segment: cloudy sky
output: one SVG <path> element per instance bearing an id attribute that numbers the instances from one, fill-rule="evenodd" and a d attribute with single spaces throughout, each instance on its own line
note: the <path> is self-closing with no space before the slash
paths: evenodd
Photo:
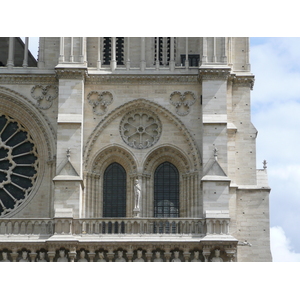
<path id="1" fill-rule="evenodd" d="M 298 139 L 300 126 L 300 38 L 278 37 L 267 38 L 263 37 L 250 37 L 251 48 L 250 52 L 251 70 L 255 76 L 255 82 L 252 94 L 252 122 L 258 131 L 257 144 L 257 168 L 263 168 L 262 160 L 267 160 L 267 169 L 269 177 L 269 185 L 271 186 L 270 205 L 271 247 L 274 262 L 285 261 L 300 262 L 300 240 L 298 230 L 300 226 L 300 166 L 299 143 Z M 36 58 L 38 45 L 37 38 L 30 38 L 30 48 Z"/>
<path id="2" fill-rule="evenodd" d="M 257 167 L 261 169 L 264 158 L 268 161 L 267 168 L 271 189 L 270 202 L 271 248 L 274 261 L 300 261 L 300 235 L 298 231 L 300 227 L 300 159 L 299 152 L 300 106 L 300 38 L 282 38 L 272 37 L 270 38 L 251 38 L 251 50 L 250 55 L 252 72 L 255 76 L 255 84 L 252 93 L 252 122 L 258 130 L 257 145 Z"/>

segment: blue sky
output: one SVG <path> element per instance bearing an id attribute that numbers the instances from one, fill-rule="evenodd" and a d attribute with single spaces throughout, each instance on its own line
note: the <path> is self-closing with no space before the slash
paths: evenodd
<path id="1" fill-rule="evenodd" d="M 255 76 L 255 82 L 251 97 L 252 121 L 258 131 L 257 144 L 257 168 L 262 168 L 262 163 L 265 158 L 268 162 L 267 167 L 269 178 L 269 185 L 271 186 L 270 203 L 271 248 L 274 261 L 300 261 L 300 240 L 298 230 L 300 226 L 300 168 L 299 143 L 298 139 L 300 128 L 300 37 L 250 37 L 250 53 L 251 71 Z M 30 38 L 30 49 L 36 58 L 38 45 L 37 38 Z"/>
<path id="2" fill-rule="evenodd" d="M 257 145 L 257 167 L 260 168 L 264 159 L 268 161 L 268 168 L 269 184 L 272 188 L 270 196 L 270 204 L 271 248 L 274 261 L 300 261 L 300 236 L 298 231 L 300 227 L 300 167 L 299 144 L 298 139 L 300 128 L 300 37 L 277 37 L 263 38 L 250 38 L 251 46 L 250 58 L 251 64 L 251 70 L 255 76 L 255 84 L 252 93 L 252 122 L 258 130 Z"/>

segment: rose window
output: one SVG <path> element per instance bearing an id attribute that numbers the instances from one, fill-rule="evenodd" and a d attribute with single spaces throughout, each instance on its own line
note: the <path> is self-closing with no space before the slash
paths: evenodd
<path id="1" fill-rule="evenodd" d="M 158 140 L 161 134 L 161 125 L 160 121 L 156 115 L 149 111 L 142 110 L 144 111 L 139 111 L 131 112 L 124 116 L 120 124 L 120 129 L 121 135 L 125 143 L 133 148 L 138 149 L 144 149 L 149 147 L 155 144 Z"/>
<path id="2" fill-rule="evenodd" d="M 23 126 L 9 116 L 4 115 L 0 115 L 0 216 L 4 216 L 16 208 L 23 203 L 30 193 L 36 180 L 38 171 L 38 165 L 37 150 L 32 138 Z"/>

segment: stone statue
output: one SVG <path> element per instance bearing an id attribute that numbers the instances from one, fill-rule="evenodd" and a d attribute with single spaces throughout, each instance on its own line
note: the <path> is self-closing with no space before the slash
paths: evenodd
<path id="1" fill-rule="evenodd" d="M 211 262 L 223 262 L 223 260 L 220 256 L 220 250 L 216 249 L 215 252 L 215 257 L 212 258 Z"/>
<path id="2" fill-rule="evenodd" d="M 126 262 L 126 261 L 123 256 L 123 251 L 118 251 L 118 256 L 115 260 L 115 262 Z"/>
<path id="3" fill-rule="evenodd" d="M 136 262 L 144 262 L 144 259 L 142 257 L 142 250 L 137 250 L 137 258 L 133 261 Z"/>
<path id="4" fill-rule="evenodd" d="M 86 258 L 85 257 L 85 251 L 83 250 L 81 251 L 80 252 L 80 259 L 79 257 L 78 262 L 88 262 Z"/>
<path id="5" fill-rule="evenodd" d="M 201 262 L 201 260 L 199 258 L 199 251 L 194 251 L 194 260 L 193 258 L 192 262 Z"/>
<path id="6" fill-rule="evenodd" d="M 163 260 L 160 256 L 160 252 L 158 251 L 155 252 L 155 257 L 153 261 L 154 262 L 163 262 Z"/>
<path id="7" fill-rule="evenodd" d="M 28 252 L 26 251 L 22 251 L 22 258 L 18 261 L 21 262 L 29 262 L 28 257 Z"/>
<path id="8" fill-rule="evenodd" d="M 141 187 L 138 179 L 136 179 L 135 182 L 134 190 L 135 198 L 135 209 L 139 209 L 141 194 Z"/>
<path id="9" fill-rule="evenodd" d="M 45 252 L 41 252 L 43 251 L 39 252 L 39 259 L 38 257 L 37 262 L 47 262 L 45 259 Z"/>
<path id="10" fill-rule="evenodd" d="M 106 260 L 104 258 L 104 253 L 103 252 L 99 252 L 99 260 L 98 258 L 97 262 L 106 262 Z"/>
<path id="11" fill-rule="evenodd" d="M 175 251 L 174 253 L 174 257 L 171 262 L 181 262 L 180 258 L 179 257 L 179 251 Z"/>
<path id="12" fill-rule="evenodd" d="M 10 260 L 8 258 L 8 253 L 6 252 L 2 252 L 2 256 L 3 260 L 0 262 L 10 262 Z"/>
<path id="13" fill-rule="evenodd" d="M 65 250 L 60 250 L 59 253 L 59 259 L 58 257 L 57 262 L 68 262 L 68 260 L 66 256 L 65 255 Z"/>

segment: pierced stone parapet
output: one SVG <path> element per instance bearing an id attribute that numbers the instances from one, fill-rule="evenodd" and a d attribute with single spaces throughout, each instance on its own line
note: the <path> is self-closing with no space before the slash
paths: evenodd
<path id="1" fill-rule="evenodd" d="M 32 87 L 31 91 L 31 95 L 36 101 L 37 99 L 37 105 L 42 109 L 48 109 L 52 106 L 53 102 L 53 100 L 57 98 L 58 96 L 58 87 L 53 85 L 41 86 L 43 85 L 36 85 Z"/>
<path id="2" fill-rule="evenodd" d="M 178 91 L 174 91 L 170 96 L 170 103 L 176 107 L 176 113 L 181 116 L 184 116 L 190 113 L 190 107 L 196 102 L 196 98 L 194 93 L 190 91 L 185 91 L 187 92 L 182 93 Z"/>
<path id="3" fill-rule="evenodd" d="M 91 91 L 87 96 L 87 100 L 92 107 L 93 109 L 93 113 L 98 116 L 104 115 L 107 111 L 107 107 L 113 102 L 113 96 L 111 92 L 107 91 L 100 92 L 96 91 Z"/>

